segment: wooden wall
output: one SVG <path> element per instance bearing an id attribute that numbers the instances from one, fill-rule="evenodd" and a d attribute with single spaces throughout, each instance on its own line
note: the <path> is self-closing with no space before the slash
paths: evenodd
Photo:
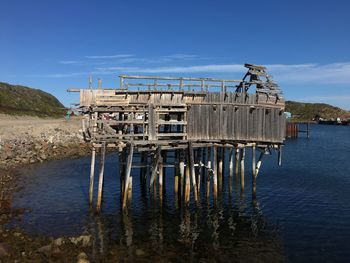
<path id="1" fill-rule="evenodd" d="M 285 103 L 283 99 L 279 100 L 274 96 L 268 96 L 265 94 L 253 94 L 229 92 L 194 92 L 189 91 L 185 92 L 155 91 L 150 92 L 144 91 L 137 92 L 133 91 L 97 90 L 81 90 L 81 106 L 105 107 L 118 106 L 137 106 L 148 107 L 150 104 L 153 107 L 172 107 L 179 106 L 187 108 L 186 120 L 187 122 L 187 139 L 194 140 L 219 140 L 238 141 L 265 142 L 282 143 L 285 137 L 285 118 L 284 111 Z M 154 117 L 158 119 L 159 115 Z"/>

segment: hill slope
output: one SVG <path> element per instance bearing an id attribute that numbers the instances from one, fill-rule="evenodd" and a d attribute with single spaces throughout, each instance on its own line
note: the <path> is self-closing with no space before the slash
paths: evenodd
<path id="1" fill-rule="evenodd" d="M 17 85 L 11 85 L 7 83 L 0 82 L 0 113 L 15 115 L 27 115 L 43 117 L 58 117 L 63 115 L 65 111 L 63 105 L 52 95 L 41 90 L 26 87 Z"/>
<path id="2" fill-rule="evenodd" d="M 340 117 L 342 119 L 346 119 L 350 118 L 350 112 L 334 106 L 328 104 L 322 103 L 304 103 L 292 101 L 286 101 L 286 111 L 291 112 L 293 116 L 295 116 L 297 120 L 311 120 L 317 116 L 322 117 L 320 118 L 328 119 Z"/>

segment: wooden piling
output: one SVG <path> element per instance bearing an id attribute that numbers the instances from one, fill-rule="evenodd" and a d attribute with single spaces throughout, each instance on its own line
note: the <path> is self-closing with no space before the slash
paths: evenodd
<path id="1" fill-rule="evenodd" d="M 278 148 L 278 166 L 281 166 L 282 162 L 282 145 L 279 145 Z"/>
<path id="2" fill-rule="evenodd" d="M 184 157 L 183 150 L 180 151 L 179 162 L 180 160 L 179 166 L 180 182 L 180 195 L 182 199 L 184 196 L 184 186 L 185 172 L 185 168 Z"/>
<path id="3" fill-rule="evenodd" d="M 126 172 L 125 177 L 126 175 L 125 182 L 125 188 L 124 186 L 125 192 L 123 198 L 123 207 L 122 205 L 123 211 L 126 207 L 126 203 L 128 196 L 128 192 L 129 186 L 131 179 L 130 180 L 131 174 L 132 163 L 133 157 L 133 149 L 134 147 L 132 143 L 131 143 L 129 147 L 129 150 L 127 162 Z"/>
<path id="4" fill-rule="evenodd" d="M 189 160 L 190 170 L 192 179 L 192 183 L 194 196 L 195 201 L 198 202 L 198 190 L 196 180 L 196 176 L 194 164 L 194 153 L 192 145 L 192 144 L 191 140 L 188 144 L 188 148 Z"/>
<path id="5" fill-rule="evenodd" d="M 100 160 L 99 177 L 98 191 L 97 202 L 97 207 L 96 205 L 97 212 L 100 212 L 101 208 L 102 198 L 103 187 L 104 175 L 105 155 L 106 147 L 106 142 L 102 142 L 101 147 L 101 156 Z"/>
<path id="6" fill-rule="evenodd" d="M 240 175 L 240 179 L 241 193 L 245 192 L 244 191 L 245 181 L 243 180 L 245 180 L 244 176 L 245 170 L 245 148 L 241 148 L 243 149 L 240 149 L 240 166 L 241 170 Z"/>
<path id="7" fill-rule="evenodd" d="M 255 176 L 257 177 L 259 173 L 259 172 L 262 162 L 263 156 L 266 154 L 263 152 L 261 152 L 256 166 Z"/>
<path id="8" fill-rule="evenodd" d="M 90 175 L 90 179 L 89 196 L 89 203 L 90 207 L 92 207 L 93 197 L 93 192 L 94 178 L 95 164 L 96 150 L 94 146 L 92 148 L 91 160 Z"/>

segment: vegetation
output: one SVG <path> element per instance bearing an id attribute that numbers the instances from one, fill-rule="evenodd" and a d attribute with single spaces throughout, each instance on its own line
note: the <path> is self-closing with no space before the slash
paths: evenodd
<path id="1" fill-rule="evenodd" d="M 312 120 L 316 118 L 331 119 L 335 119 L 338 117 L 346 120 L 350 118 L 350 112 L 334 106 L 328 104 L 322 103 L 304 103 L 292 101 L 286 101 L 286 111 L 292 113 L 293 119 L 300 121 L 308 121 Z"/>
<path id="2" fill-rule="evenodd" d="M 27 115 L 43 117 L 59 117 L 64 115 L 65 111 L 64 106 L 59 102 L 57 98 L 50 94 L 38 89 L 34 89 L 22 86 L 16 85 L 12 85 L 5 83 L 0 82 L 0 113 L 15 115 Z"/>

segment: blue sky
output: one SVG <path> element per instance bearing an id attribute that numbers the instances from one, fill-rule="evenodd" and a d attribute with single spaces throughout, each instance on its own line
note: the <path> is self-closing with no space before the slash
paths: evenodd
<path id="1" fill-rule="evenodd" d="M 1 0 L 0 33 L 0 81 L 24 85 L 44 90 L 53 94 L 67 106 L 79 100 L 77 94 L 68 94 L 65 89 L 73 87 L 87 87 L 88 76 L 92 75 L 97 84 L 97 78 L 101 78 L 104 87 L 115 87 L 119 85 L 118 74 L 130 74 L 230 78 L 237 79 L 244 75 L 243 63 L 265 64 L 284 92 L 286 99 L 313 102 L 324 102 L 333 104 L 350 110 L 350 1 L 313 1 L 285 0 L 267 1 L 189 1 L 151 1 L 79 1 Z"/>

